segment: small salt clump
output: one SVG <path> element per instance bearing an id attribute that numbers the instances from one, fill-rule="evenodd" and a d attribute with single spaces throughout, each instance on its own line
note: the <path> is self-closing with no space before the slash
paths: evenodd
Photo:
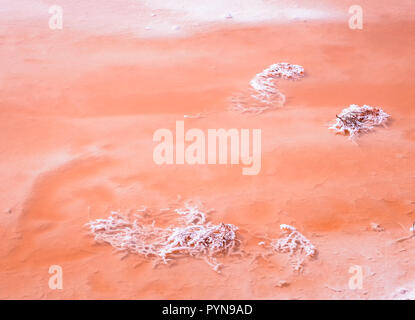
<path id="1" fill-rule="evenodd" d="M 86 224 L 94 236 L 96 241 L 100 243 L 107 243 L 119 250 L 140 254 L 147 257 L 155 257 L 167 264 L 174 256 L 182 256 L 184 255 L 198 257 L 204 256 L 208 264 L 212 266 L 214 270 L 219 272 L 219 265 L 216 261 L 216 256 L 222 253 L 226 253 L 233 249 L 239 242 L 236 237 L 237 227 L 231 224 L 221 223 L 217 225 L 207 222 L 205 214 L 198 206 L 194 205 L 186 204 L 184 208 L 180 208 L 175 210 L 181 217 L 176 224 L 165 228 L 156 227 L 155 224 L 145 224 L 139 223 L 137 219 L 131 222 L 127 218 L 116 212 L 112 212 L 110 216 L 106 219 L 97 219 Z"/>
<path id="2" fill-rule="evenodd" d="M 272 243 L 273 248 L 277 251 L 285 253 L 287 252 L 292 255 L 297 252 L 304 252 L 308 256 L 314 256 L 316 252 L 316 247 L 295 228 L 289 225 L 285 224 L 281 224 L 280 229 L 284 232 L 286 236 L 277 240 Z"/>
<path id="3" fill-rule="evenodd" d="M 384 112 L 381 108 L 373 107 L 366 105 L 360 106 L 353 104 L 347 108 L 342 111 L 337 117 L 336 121 L 329 129 L 333 130 L 337 133 L 345 135 L 349 135 L 350 139 L 353 139 L 360 135 L 360 134 L 369 132 L 373 130 L 375 126 L 385 125 L 390 115 Z"/>
<path id="4" fill-rule="evenodd" d="M 300 272 L 303 270 L 304 261 L 304 257 L 314 257 L 317 251 L 314 245 L 304 236 L 295 228 L 289 225 L 285 224 L 281 224 L 280 227 L 283 232 L 285 236 L 277 240 L 275 240 L 270 244 L 275 251 L 283 253 L 289 253 L 291 258 L 290 257 L 290 262 L 294 270 Z"/>

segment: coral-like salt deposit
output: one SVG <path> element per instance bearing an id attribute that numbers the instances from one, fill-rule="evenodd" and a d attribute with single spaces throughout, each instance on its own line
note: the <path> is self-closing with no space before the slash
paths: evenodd
<path id="1" fill-rule="evenodd" d="M 277 89 L 277 79 L 281 79 L 298 80 L 304 77 L 304 68 L 301 66 L 288 63 L 278 63 L 270 66 L 254 77 L 250 82 L 250 97 L 240 97 L 234 98 L 232 109 L 244 113 L 258 114 L 275 107 L 275 105 L 284 105 L 285 101 L 285 96 Z"/>
<path id="2" fill-rule="evenodd" d="M 207 222 L 205 213 L 197 206 L 186 204 L 184 208 L 174 210 L 183 217 L 177 219 L 177 225 L 170 226 L 165 228 L 156 227 L 155 224 L 145 224 L 139 223 L 137 219 L 132 222 L 117 212 L 112 212 L 110 216 L 106 219 L 99 219 L 86 223 L 98 243 L 107 243 L 119 250 L 135 253 L 149 257 L 156 257 L 166 264 L 173 256 L 192 256 L 199 257 L 204 256 L 209 264 L 217 271 L 220 265 L 216 262 L 215 256 L 222 253 L 226 253 L 237 245 L 236 232 L 238 228 L 234 225 L 221 223 L 217 225 Z"/>
<path id="3" fill-rule="evenodd" d="M 270 66 L 266 69 L 256 75 L 250 82 L 251 87 L 257 92 L 254 96 L 257 100 L 267 103 L 271 103 L 274 96 L 283 97 L 285 102 L 285 97 L 279 92 L 276 86 L 275 79 L 287 79 L 296 80 L 301 79 L 304 75 L 304 69 L 302 66 L 285 63 L 278 63 Z"/>
<path id="4" fill-rule="evenodd" d="M 294 270 L 298 271 L 302 271 L 304 259 L 303 260 L 302 255 L 309 256 L 311 257 L 315 255 L 317 250 L 313 244 L 303 235 L 294 227 L 286 224 L 281 224 L 280 228 L 286 236 L 272 242 L 271 245 L 274 250 L 281 253 L 289 253 L 291 257 L 295 257 L 293 264 Z"/>
<path id="5" fill-rule="evenodd" d="M 373 107 L 366 105 L 360 106 L 353 104 L 344 110 L 337 116 L 336 123 L 332 125 L 329 129 L 334 130 L 338 133 L 346 135 L 349 135 L 350 139 L 353 139 L 362 133 L 367 133 L 374 129 L 375 126 L 383 125 L 384 126 L 390 115 L 384 112 L 381 108 Z"/>
<path id="6" fill-rule="evenodd" d="M 281 224 L 280 228 L 286 236 L 277 240 L 272 243 L 273 248 L 277 251 L 285 253 L 287 252 L 292 255 L 297 252 L 304 252 L 308 256 L 312 256 L 316 254 L 316 249 L 314 245 L 294 227 L 286 224 Z"/>

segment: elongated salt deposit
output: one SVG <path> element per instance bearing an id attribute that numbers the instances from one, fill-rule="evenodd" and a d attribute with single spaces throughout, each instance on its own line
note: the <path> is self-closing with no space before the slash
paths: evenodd
<path id="1" fill-rule="evenodd" d="M 177 224 L 164 228 L 155 227 L 154 223 L 149 225 L 139 223 L 137 219 L 131 222 L 127 218 L 116 212 L 112 212 L 110 216 L 106 219 L 97 219 L 86 224 L 94 236 L 96 241 L 100 243 L 107 243 L 119 250 L 135 253 L 149 257 L 156 257 L 166 264 L 173 257 L 179 255 L 186 256 L 205 256 L 207 262 L 212 266 L 215 271 L 219 271 L 219 265 L 214 257 L 221 253 L 226 253 L 230 250 L 239 242 L 236 238 L 237 227 L 231 224 L 226 224 L 222 223 L 215 225 L 206 221 L 205 213 L 197 206 L 186 204 L 184 208 L 176 209 L 176 212 L 183 217 L 177 220 Z"/>

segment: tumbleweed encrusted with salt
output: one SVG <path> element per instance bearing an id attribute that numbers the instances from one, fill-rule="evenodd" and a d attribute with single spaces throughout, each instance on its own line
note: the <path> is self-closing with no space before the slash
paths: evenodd
<path id="1" fill-rule="evenodd" d="M 336 121 L 329 129 L 336 131 L 338 133 L 350 136 L 350 140 L 356 137 L 362 133 L 366 133 L 374 129 L 375 126 L 385 125 L 390 115 L 383 111 L 381 108 L 364 105 L 361 107 L 357 105 L 353 104 L 347 108 L 342 110 L 340 114 L 335 117 L 337 117 Z"/>

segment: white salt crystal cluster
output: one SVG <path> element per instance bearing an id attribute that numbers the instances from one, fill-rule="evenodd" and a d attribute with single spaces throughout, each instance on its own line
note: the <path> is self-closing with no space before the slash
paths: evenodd
<path id="1" fill-rule="evenodd" d="M 270 66 L 254 77 L 250 82 L 249 96 L 244 94 L 233 97 L 232 105 L 231 109 L 240 113 L 259 114 L 265 111 L 275 108 L 275 107 L 284 105 L 285 101 L 285 96 L 277 89 L 277 79 L 283 79 L 298 80 L 304 77 L 304 68 L 301 66 L 288 63 L 277 63 Z"/>
<path id="2" fill-rule="evenodd" d="M 236 238 L 237 227 L 231 224 L 227 224 L 221 223 L 217 225 L 207 222 L 205 214 L 199 207 L 186 204 L 184 208 L 176 209 L 177 213 L 183 216 L 182 219 L 178 219 L 177 225 L 164 228 L 155 227 L 154 223 L 149 225 L 139 223 L 137 219 L 132 222 L 117 212 L 112 212 L 110 216 L 106 219 L 97 219 L 86 224 L 94 236 L 96 241 L 100 243 L 107 243 L 117 249 L 139 254 L 159 258 L 162 262 L 167 263 L 175 256 L 205 256 L 209 264 L 213 267 L 215 271 L 218 271 L 219 265 L 216 261 L 215 256 L 221 253 L 225 253 L 232 249 L 239 241 Z"/>
<path id="3" fill-rule="evenodd" d="M 315 246 L 304 236 L 295 228 L 289 225 L 285 224 L 281 224 L 280 229 L 284 231 L 285 237 L 279 239 L 275 241 L 271 244 L 276 251 L 284 253 L 290 253 L 290 255 L 294 255 L 296 253 L 300 253 L 304 252 L 306 256 L 314 256 L 316 252 Z"/>
<path id="4" fill-rule="evenodd" d="M 186 204 L 184 208 L 180 208 L 175 210 L 175 212 L 183 216 L 184 221 L 186 225 L 197 224 L 203 224 L 206 222 L 206 218 L 205 213 L 201 211 L 197 205 L 192 205 L 188 203 L 189 204 Z"/>
<path id="5" fill-rule="evenodd" d="M 415 300 L 415 290 L 412 286 L 411 290 L 405 287 L 400 287 L 402 288 L 398 288 L 392 295 L 391 299 L 398 300 Z"/>
<path id="6" fill-rule="evenodd" d="M 271 103 L 274 99 L 276 95 L 282 99 L 284 104 L 285 98 L 279 91 L 276 86 L 275 79 L 286 79 L 297 80 L 303 78 L 304 74 L 304 68 L 299 65 L 295 65 L 288 63 L 278 63 L 270 66 L 266 69 L 256 75 L 250 82 L 251 87 L 257 92 L 253 97 L 262 102 L 267 103 Z"/>
<path id="7" fill-rule="evenodd" d="M 383 125 L 384 127 L 390 115 L 384 112 L 381 108 L 364 105 L 361 107 L 357 105 L 353 104 L 347 108 L 342 110 L 340 114 L 335 117 L 337 117 L 336 121 L 329 129 L 333 130 L 337 133 L 349 135 L 350 139 L 354 139 L 355 138 L 362 133 L 367 133 L 374 129 L 375 126 Z"/>

